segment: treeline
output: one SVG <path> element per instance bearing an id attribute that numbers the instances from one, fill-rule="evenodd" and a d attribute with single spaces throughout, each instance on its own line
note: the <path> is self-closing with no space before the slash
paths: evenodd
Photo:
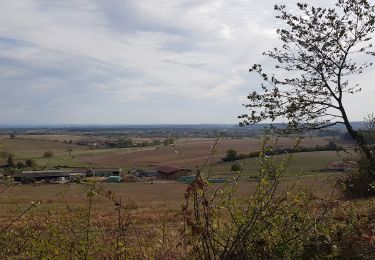
<path id="1" fill-rule="evenodd" d="M 342 151 L 344 147 L 338 146 L 335 142 L 331 141 L 327 144 L 328 145 L 322 146 L 318 145 L 314 147 L 291 147 L 279 148 L 264 152 L 266 153 L 264 154 L 268 156 L 275 155 L 285 154 L 298 153 L 305 152 L 328 151 Z M 226 156 L 220 160 L 224 162 L 231 162 L 248 158 L 256 158 L 260 156 L 261 151 L 257 151 L 251 152 L 248 154 L 237 154 L 237 151 L 231 149 L 226 152 Z"/>
<path id="2" fill-rule="evenodd" d="M 360 130 L 358 131 L 364 138 L 367 144 L 375 144 L 375 131 L 371 129 L 369 130 Z M 348 140 L 355 140 L 349 135 L 351 134 L 347 133 L 343 136 L 343 139 Z"/>
<path id="3" fill-rule="evenodd" d="M 164 146 L 172 145 L 175 143 L 175 139 L 173 138 L 168 138 L 162 141 L 154 139 L 156 140 L 138 142 L 134 142 L 133 139 L 129 138 L 120 138 L 118 142 L 118 147 L 121 148 L 141 147 L 158 146 L 163 144 Z"/>

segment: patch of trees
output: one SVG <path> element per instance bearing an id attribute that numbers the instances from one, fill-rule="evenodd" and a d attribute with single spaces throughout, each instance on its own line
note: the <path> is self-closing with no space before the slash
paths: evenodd
<path id="1" fill-rule="evenodd" d="M 34 160 L 30 159 L 25 160 L 24 162 L 22 161 L 20 161 L 16 162 L 14 158 L 15 157 L 14 154 L 8 154 L 7 160 L 6 167 L 11 168 L 23 169 L 24 168 L 31 168 L 36 166 L 36 164 Z"/>
<path id="2" fill-rule="evenodd" d="M 161 145 L 162 142 L 159 140 L 153 140 L 151 141 L 144 141 L 137 144 L 138 147 L 143 147 L 156 146 Z"/>
<path id="3" fill-rule="evenodd" d="M 265 153 L 265 155 L 269 156 L 273 155 L 288 154 L 306 152 L 329 151 L 342 151 L 344 147 L 338 146 L 335 142 L 331 141 L 327 144 L 328 145 L 322 146 L 318 145 L 314 147 L 289 147 L 273 149 L 268 149 Z M 226 152 L 226 156 L 220 160 L 224 162 L 231 162 L 248 158 L 256 158 L 260 156 L 261 151 L 257 151 L 251 152 L 248 154 L 237 154 L 237 152 L 236 151 L 231 149 Z"/>
<path id="4" fill-rule="evenodd" d="M 175 139 L 173 138 L 168 138 L 163 141 L 164 146 L 172 145 L 175 144 Z"/>
<path id="5" fill-rule="evenodd" d="M 129 138 L 121 138 L 120 140 L 119 138 L 118 145 L 121 148 L 126 148 L 133 147 L 134 145 L 133 140 Z"/>
<path id="6" fill-rule="evenodd" d="M 145 141 L 147 140 L 140 142 L 136 143 L 130 138 L 123 138 L 118 141 L 118 147 L 123 148 L 139 147 L 143 147 L 156 146 L 160 145 L 162 142 L 159 140 Z"/>
<path id="7" fill-rule="evenodd" d="M 375 144 L 375 131 L 371 129 L 366 129 L 368 130 L 358 130 L 358 132 L 362 135 L 365 140 L 367 144 Z M 351 135 L 347 132 L 348 133 L 344 134 L 342 138 L 346 140 L 350 140 L 355 141 Z"/>
<path id="8" fill-rule="evenodd" d="M 54 154 L 52 151 L 46 151 L 43 155 L 44 158 L 52 158 Z"/>
<path id="9" fill-rule="evenodd" d="M 231 171 L 234 172 L 241 171 L 242 169 L 241 165 L 237 163 L 235 163 L 231 165 Z"/>
<path id="10" fill-rule="evenodd" d="M 15 168 L 16 167 L 16 163 L 14 159 L 14 155 L 13 154 L 9 154 L 8 157 L 7 162 L 7 166 L 11 168 Z"/>

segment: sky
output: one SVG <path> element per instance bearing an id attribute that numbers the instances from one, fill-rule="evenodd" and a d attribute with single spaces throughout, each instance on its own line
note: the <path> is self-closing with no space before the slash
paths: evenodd
<path id="1" fill-rule="evenodd" d="M 247 111 L 241 105 L 246 102 L 247 94 L 260 88 L 260 78 L 248 72 L 253 63 L 273 64 L 261 53 L 281 44 L 275 32 L 278 25 L 273 7 L 278 2 L 253 0 L 68 0 L 61 1 L 40 0 L 0 0 L 0 124 L 170 124 L 239 123 L 237 116 Z M 346 100 L 350 108 L 349 115 L 352 120 L 361 120 L 366 113 L 374 111 L 372 103 L 375 97 L 375 77 L 373 71 L 367 71 L 360 81 L 363 92 Z M 287 0 L 287 5 L 294 9 L 294 0 Z M 315 0 L 311 3 L 326 3 L 331 1 Z"/>

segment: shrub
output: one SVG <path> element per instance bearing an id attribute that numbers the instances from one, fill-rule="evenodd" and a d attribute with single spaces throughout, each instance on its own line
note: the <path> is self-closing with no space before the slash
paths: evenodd
<path id="1" fill-rule="evenodd" d="M 358 158 L 356 161 L 355 168 L 353 169 L 346 175 L 344 177 L 338 178 L 337 183 L 341 189 L 342 195 L 346 198 L 356 198 L 374 196 L 375 194 L 375 182 L 374 178 L 375 174 L 374 163 L 369 161 L 362 153 L 358 153 Z"/>
<path id="2" fill-rule="evenodd" d="M 52 158 L 54 154 L 52 151 L 46 151 L 43 155 L 44 158 Z"/>
<path id="3" fill-rule="evenodd" d="M 25 164 L 22 162 L 18 162 L 16 166 L 18 169 L 21 169 L 25 167 Z"/>
<path id="4" fill-rule="evenodd" d="M 8 167 L 12 168 L 16 167 L 16 164 L 14 160 L 14 155 L 8 155 L 7 164 Z"/>
<path id="5" fill-rule="evenodd" d="M 235 172 L 239 171 L 243 170 L 242 169 L 241 165 L 234 163 L 236 164 L 232 164 L 231 167 L 231 171 Z"/>
<path id="6" fill-rule="evenodd" d="M 163 141 L 164 146 L 172 145 L 175 144 L 175 139 L 173 138 L 168 138 Z"/>
<path id="7" fill-rule="evenodd" d="M 27 159 L 25 162 L 25 166 L 28 167 L 32 167 L 36 166 L 36 165 L 35 161 L 31 159 Z"/>
<path id="8" fill-rule="evenodd" d="M 226 151 L 226 155 L 223 159 L 222 157 L 222 161 L 226 162 L 230 162 L 235 161 L 239 159 L 237 153 L 238 152 L 232 149 L 230 149 Z"/>
<path id="9" fill-rule="evenodd" d="M 318 202 L 307 189 L 280 191 L 278 187 L 281 178 L 286 172 L 291 159 L 291 155 L 278 165 L 274 164 L 272 157 L 265 155 L 272 150 L 263 146 L 264 150 L 260 156 L 261 166 L 259 170 L 259 179 L 256 191 L 251 197 L 243 198 L 234 197 L 234 193 L 237 189 L 237 185 L 233 184 L 214 190 L 208 188 L 207 182 L 199 171 L 195 180 L 187 189 L 185 196 L 186 202 L 184 208 L 186 228 L 184 233 L 192 247 L 190 258 L 209 259 L 290 259 L 301 258 L 304 254 L 306 244 L 314 243 L 316 234 L 314 230 L 320 217 L 328 210 L 324 207 L 318 207 Z"/>
<path id="10" fill-rule="evenodd" d="M 135 146 L 134 145 L 133 140 L 129 138 L 121 138 L 118 142 L 119 147 L 123 148 L 127 148 Z"/>

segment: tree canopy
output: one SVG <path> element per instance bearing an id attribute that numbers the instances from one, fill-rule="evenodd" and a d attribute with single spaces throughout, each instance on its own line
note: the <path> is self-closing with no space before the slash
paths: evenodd
<path id="1" fill-rule="evenodd" d="M 359 133 L 352 128 L 347 113 L 347 105 L 344 101 L 344 96 L 357 93 L 362 90 L 357 83 L 350 81 L 349 77 L 362 74 L 364 70 L 374 64 L 359 57 L 360 54 L 375 56 L 372 39 L 375 28 L 375 6 L 367 0 L 338 0 L 333 8 L 314 7 L 304 3 L 297 3 L 298 13 L 288 12 L 285 5 L 275 5 L 275 9 L 279 14 L 275 17 L 284 22 L 285 26 L 276 30 L 283 43 L 282 47 L 262 53 L 276 61 L 276 71 L 281 71 L 280 75 L 266 74 L 260 64 L 255 64 L 249 71 L 259 73 L 264 82 L 261 86 L 263 90 L 251 92 L 248 96 L 249 103 L 245 105 L 251 112 L 238 117 L 242 119 L 242 125 L 254 124 L 267 120 L 274 121 L 278 118 L 283 118 L 288 120 L 287 130 L 293 132 L 303 132 L 318 129 L 322 129 L 339 124 L 344 124 L 349 133 L 357 142 L 368 158 L 372 158 L 370 152 L 366 147 L 364 139 Z"/>

